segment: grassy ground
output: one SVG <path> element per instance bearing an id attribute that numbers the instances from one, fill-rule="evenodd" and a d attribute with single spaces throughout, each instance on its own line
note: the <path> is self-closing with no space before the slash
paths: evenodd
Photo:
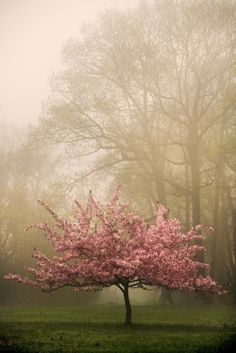
<path id="1" fill-rule="evenodd" d="M 133 320 L 134 324 L 130 327 L 126 327 L 122 324 L 124 317 L 124 310 L 122 306 L 111 306 L 101 305 L 101 306 L 57 308 L 0 308 L 0 352 L 25 352 L 40 353 L 79 352 L 84 353 L 103 352 L 138 353 L 191 352 L 200 353 L 205 352 L 210 353 L 229 352 L 236 336 L 236 307 L 215 307 L 210 305 L 198 306 L 133 306 Z"/>

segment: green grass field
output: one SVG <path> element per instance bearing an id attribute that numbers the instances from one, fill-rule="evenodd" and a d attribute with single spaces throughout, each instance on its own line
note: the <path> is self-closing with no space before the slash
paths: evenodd
<path id="1" fill-rule="evenodd" d="M 0 352 L 35 352 L 39 353 L 58 352 L 108 352 L 137 353 L 192 352 L 205 352 L 210 353 L 229 352 L 236 336 L 236 307 L 218 307 L 209 305 L 195 306 L 183 306 L 179 305 L 165 306 L 158 305 L 154 306 L 133 306 L 133 320 L 134 324 L 130 327 L 126 327 L 122 324 L 124 317 L 124 306 L 113 306 L 102 305 L 98 306 L 85 306 L 61 308 L 50 307 L 38 308 L 0 308 Z"/>

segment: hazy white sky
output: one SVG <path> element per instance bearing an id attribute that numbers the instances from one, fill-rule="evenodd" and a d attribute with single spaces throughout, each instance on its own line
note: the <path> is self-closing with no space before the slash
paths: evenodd
<path id="1" fill-rule="evenodd" d="M 125 8 L 134 6 L 140 1 L 136 0 L 0 0 L 0 121 L 4 121 L 10 123 L 15 122 L 20 125 L 25 125 L 31 122 L 35 122 L 40 114 L 42 100 L 48 96 L 49 92 L 48 80 L 52 73 L 60 67 L 60 53 L 64 42 L 71 37 L 75 37 L 79 33 L 79 29 L 84 22 L 94 20 L 99 12 L 107 8 Z"/>

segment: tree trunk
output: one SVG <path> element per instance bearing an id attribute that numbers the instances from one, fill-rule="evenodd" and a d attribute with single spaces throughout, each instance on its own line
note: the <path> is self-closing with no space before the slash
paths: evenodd
<path id="1" fill-rule="evenodd" d="M 189 160 L 191 180 L 192 208 L 192 222 L 193 226 L 200 224 L 200 162 L 199 149 L 200 145 L 199 136 L 199 130 L 198 123 L 196 118 L 192 117 L 189 123 L 189 147 L 188 145 Z"/>
<path id="2" fill-rule="evenodd" d="M 170 290 L 163 288 L 161 288 L 161 293 L 159 301 L 159 304 L 173 304 L 173 301 L 172 296 Z"/>
<path id="3" fill-rule="evenodd" d="M 233 262 L 232 279 L 232 288 L 231 290 L 232 292 L 234 304 L 236 301 L 236 209 L 233 205 L 232 214 L 232 233 L 233 257 Z"/>
<path id="4" fill-rule="evenodd" d="M 125 321 L 125 325 L 130 325 L 132 324 L 131 320 L 131 316 L 132 312 L 129 298 L 129 291 L 128 293 L 129 288 L 127 284 L 126 286 L 125 284 L 123 294 L 124 294 L 125 308 L 126 312 Z"/>
<path id="5" fill-rule="evenodd" d="M 212 277 L 217 279 L 217 274 L 218 270 L 217 265 L 217 257 L 219 237 L 219 228 L 220 224 L 219 220 L 220 210 L 220 202 L 222 189 L 221 185 L 222 181 L 223 161 L 224 156 L 223 155 L 224 150 L 220 150 L 220 152 L 216 166 L 216 174 L 215 189 L 214 204 L 213 219 L 214 235 L 212 240 L 211 259 L 211 275 Z M 218 141 L 219 146 L 223 146 L 224 133 L 225 127 L 225 120 L 223 116 L 221 123 L 220 137 L 219 142 Z"/>
<path id="6" fill-rule="evenodd" d="M 216 180 L 215 190 L 214 203 L 213 220 L 214 234 L 212 239 L 211 258 L 211 276 L 216 279 L 217 271 L 217 249 L 218 243 L 219 223 L 219 213 L 220 193 L 220 171 L 221 170 L 217 169 Z"/>
<path id="7" fill-rule="evenodd" d="M 188 232 L 190 228 L 190 205 L 189 188 L 190 190 L 189 181 L 189 167 L 188 162 L 186 162 L 185 171 L 185 180 L 186 186 L 185 203 L 185 231 Z"/>
<path id="8" fill-rule="evenodd" d="M 192 186 L 192 220 L 193 226 L 200 224 L 200 175 L 199 168 L 198 153 L 197 146 L 194 146 L 192 151 L 191 152 L 190 168 L 191 172 Z"/>
<path id="9" fill-rule="evenodd" d="M 200 174 L 199 145 L 200 143 L 198 133 L 198 127 L 196 123 L 192 123 L 191 122 L 189 140 L 190 138 L 189 151 L 190 168 L 192 187 L 192 223 L 193 227 L 194 227 L 200 224 Z M 199 252 L 195 259 L 199 261 L 204 263 L 205 257 L 203 252 Z M 202 240 L 196 240 L 196 244 L 201 246 L 203 245 Z M 202 270 L 202 275 L 204 275 L 205 270 Z"/>

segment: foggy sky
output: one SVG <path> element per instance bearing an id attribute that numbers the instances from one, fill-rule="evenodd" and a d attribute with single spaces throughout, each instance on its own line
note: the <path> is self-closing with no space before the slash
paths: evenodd
<path id="1" fill-rule="evenodd" d="M 125 8 L 135 6 L 139 0 L 0 0 L 0 112 L 0 122 L 13 123 L 20 125 L 25 125 L 31 122 L 35 122 L 40 114 L 41 104 L 42 100 L 48 96 L 49 90 L 48 80 L 54 71 L 57 71 L 60 67 L 60 54 L 63 44 L 69 38 L 78 36 L 79 30 L 82 24 L 88 21 L 92 21 L 96 18 L 97 14 L 107 8 Z"/>

